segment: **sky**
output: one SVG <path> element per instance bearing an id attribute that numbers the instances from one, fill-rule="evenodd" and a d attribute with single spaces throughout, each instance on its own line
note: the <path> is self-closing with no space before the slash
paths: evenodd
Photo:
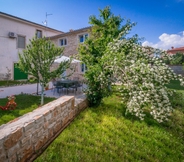
<path id="1" fill-rule="evenodd" d="M 110 6 L 111 11 L 114 15 L 119 16 L 119 15 L 126 20 L 130 19 L 132 23 L 135 22 L 138 24 L 130 31 L 130 35 L 138 34 L 140 38 L 143 38 L 142 43 L 143 46 L 149 46 L 166 50 L 171 49 L 171 47 L 180 47 L 184 46 L 184 0 L 0 0 L 0 11 L 5 13 L 19 17 L 39 24 L 44 25 L 43 23 L 46 19 L 46 13 L 48 14 L 47 19 L 47 26 L 67 33 L 71 29 L 75 30 L 81 28 L 90 26 L 89 21 L 89 17 L 92 15 L 99 16 L 99 9 L 103 9 L 107 6 Z"/>

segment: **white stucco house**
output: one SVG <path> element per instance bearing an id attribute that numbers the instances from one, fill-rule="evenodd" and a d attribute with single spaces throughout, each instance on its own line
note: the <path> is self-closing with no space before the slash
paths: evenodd
<path id="1" fill-rule="evenodd" d="M 63 33 L 61 31 L 44 26 L 27 20 L 23 19 L 4 13 L 0 12 L 0 79 L 6 78 L 7 68 L 11 71 L 11 79 L 19 80 L 20 79 L 26 79 L 27 76 L 19 71 L 14 67 L 15 65 L 18 61 L 18 53 L 22 51 L 26 46 L 29 42 L 29 39 L 32 39 L 35 35 L 35 33 L 37 37 L 40 37 L 47 36 L 45 37 L 57 35 Z"/>

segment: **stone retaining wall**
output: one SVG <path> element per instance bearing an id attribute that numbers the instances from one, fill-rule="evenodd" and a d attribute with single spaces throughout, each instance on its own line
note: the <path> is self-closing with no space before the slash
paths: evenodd
<path id="1" fill-rule="evenodd" d="M 37 109 L 19 118 L 15 119 L 15 120 L 4 125 L 0 126 L 0 162 L 23 162 L 32 161 L 56 138 L 61 132 L 75 117 L 80 112 L 87 107 L 87 101 L 84 96 L 84 98 L 77 99 L 77 102 L 73 96 L 64 96 Z"/>

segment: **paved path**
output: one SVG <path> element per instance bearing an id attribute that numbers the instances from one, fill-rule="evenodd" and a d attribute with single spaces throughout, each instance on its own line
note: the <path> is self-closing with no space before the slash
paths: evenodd
<path id="1" fill-rule="evenodd" d="M 35 94 L 36 96 L 37 90 L 37 84 L 28 84 L 26 85 L 17 86 L 7 87 L 1 87 L 0 90 L 0 98 L 6 98 L 7 96 L 20 94 L 22 93 L 31 94 Z M 44 92 L 45 96 L 58 98 L 64 95 L 75 96 L 77 98 L 81 97 L 81 95 L 83 95 L 82 91 L 80 88 L 75 94 L 73 91 L 69 91 L 68 95 L 67 93 L 66 95 L 66 91 L 62 91 L 61 94 L 58 94 L 56 91 L 54 94 L 52 89 L 50 89 Z M 49 88 L 52 88 L 52 84 L 50 81 L 49 86 Z M 39 91 L 41 91 L 41 88 L 39 84 Z"/>

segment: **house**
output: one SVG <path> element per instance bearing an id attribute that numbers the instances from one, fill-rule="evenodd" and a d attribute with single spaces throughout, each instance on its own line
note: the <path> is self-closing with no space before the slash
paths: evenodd
<path id="1" fill-rule="evenodd" d="M 166 51 L 168 52 L 166 53 L 170 54 L 183 53 L 184 53 L 184 47 L 181 47 L 177 48 L 171 47 L 171 49 Z"/>
<path id="2" fill-rule="evenodd" d="M 27 20 L 14 16 L 1 12 L 0 13 L 0 64 L 0 80 L 5 79 L 8 71 L 9 70 L 11 74 L 11 79 L 16 80 L 23 79 L 27 79 L 27 75 L 26 74 L 21 72 L 16 66 L 17 63 L 19 59 L 18 57 L 18 53 L 22 51 L 26 46 L 29 42 L 29 40 L 33 38 L 36 33 L 36 37 L 40 38 L 44 36 L 46 37 L 50 37 L 56 35 L 61 34 L 64 32 L 58 30 L 47 27 Z"/>
<path id="3" fill-rule="evenodd" d="M 87 27 L 76 30 L 72 30 L 72 29 L 68 32 L 53 36 L 49 37 L 49 38 L 55 45 L 60 47 L 64 47 L 63 55 L 66 56 L 71 56 L 76 57 L 74 56 L 78 54 L 78 50 L 77 50 L 80 44 L 84 42 L 89 36 L 91 27 Z M 75 78 L 82 79 L 82 77 L 87 68 L 86 68 L 85 64 L 81 63 L 77 63 L 75 67 L 75 70 L 74 74 L 70 77 L 71 79 Z M 66 73 L 70 73 L 70 71 L 68 69 Z"/>
<path id="4" fill-rule="evenodd" d="M 10 79 L 15 80 L 27 79 L 28 78 L 27 74 L 24 73 L 19 70 L 16 65 L 17 65 L 19 59 L 18 56 L 19 51 L 21 53 L 23 49 L 25 49 L 27 44 L 28 44 L 30 39 L 31 39 L 36 35 L 37 38 L 48 37 L 52 42 L 53 40 L 54 44 L 60 47 L 64 47 L 65 49 L 63 55 L 68 56 L 72 56 L 78 54 L 77 49 L 80 43 L 83 43 L 85 40 L 89 35 L 89 30 L 91 27 L 82 28 L 77 30 L 69 30 L 71 31 L 65 33 L 61 31 L 42 25 L 23 19 L 18 17 L 1 12 L 0 13 L 0 68 L 0 80 L 5 79 L 6 79 L 6 75 L 8 71 L 12 74 L 11 75 Z M 82 75 L 85 71 L 86 68 L 84 64 L 78 64 L 78 65 L 75 72 L 76 75 Z"/>

